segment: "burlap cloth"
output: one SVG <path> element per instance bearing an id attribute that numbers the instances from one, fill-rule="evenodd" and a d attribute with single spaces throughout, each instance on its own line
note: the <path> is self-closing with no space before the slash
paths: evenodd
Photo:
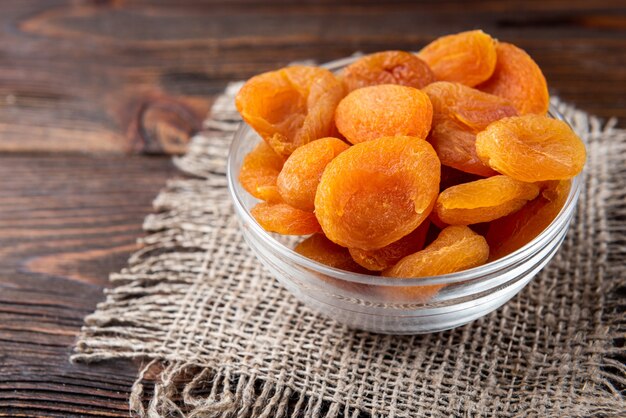
<path id="1" fill-rule="evenodd" d="M 491 314 L 458 329 L 430 335 L 410 336 L 379 335 L 348 329 L 304 307 L 267 274 L 244 243 L 235 218 L 226 185 L 225 164 L 228 147 L 239 120 L 232 101 L 240 85 L 233 82 L 215 104 L 203 132 L 194 138 L 187 154 L 174 163 L 195 178 L 170 181 L 154 202 L 156 213 L 147 217 L 143 226 L 149 234 L 141 240 L 143 248 L 131 256 L 128 267 L 111 277 L 114 287 L 106 292 L 106 299 L 86 320 L 72 360 L 86 362 L 120 358 L 144 359 L 146 365 L 134 385 L 129 404 L 133 415 L 153 417 L 504 417 L 563 417 L 626 416 L 626 403 L 622 394 L 626 383 L 624 298 L 626 241 L 626 131 L 615 128 L 615 120 L 603 125 L 599 120 L 555 100 L 555 104 L 587 142 L 589 155 L 578 210 L 565 242 L 553 261 L 515 298 Z"/>

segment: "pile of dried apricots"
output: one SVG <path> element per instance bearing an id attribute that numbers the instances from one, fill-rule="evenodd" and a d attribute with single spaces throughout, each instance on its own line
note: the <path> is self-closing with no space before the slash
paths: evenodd
<path id="1" fill-rule="evenodd" d="M 586 158 L 585 146 L 566 123 L 548 117 L 549 95 L 543 72 L 527 53 L 512 44 L 499 42 L 480 30 L 440 37 L 417 53 L 386 51 L 363 56 L 336 75 L 321 67 L 293 66 L 255 76 L 246 83 L 236 97 L 236 105 L 244 120 L 264 139 L 245 158 L 238 178 L 244 188 L 261 201 L 250 212 L 266 231 L 292 235 L 311 235 L 294 248 L 302 255 L 329 266 L 355 272 L 403 278 L 434 276 L 468 269 L 502 257 L 524 246 L 550 224 L 567 200 L 571 178 L 581 172 Z"/>

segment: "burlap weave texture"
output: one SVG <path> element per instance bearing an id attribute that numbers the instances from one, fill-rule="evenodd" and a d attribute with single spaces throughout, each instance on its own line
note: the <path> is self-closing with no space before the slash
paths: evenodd
<path id="1" fill-rule="evenodd" d="M 626 283 L 626 132 L 558 102 L 554 102 L 587 142 L 589 157 L 579 206 L 567 238 L 553 261 L 515 298 L 495 312 L 461 328 L 436 334 L 417 336 L 384 336 L 348 329 L 304 307 L 267 274 L 248 249 L 239 232 L 226 186 L 225 164 L 228 147 L 239 120 L 232 99 L 240 85 L 233 82 L 215 104 L 205 130 L 194 139 L 187 154 L 175 163 L 192 178 L 171 181 L 154 202 L 156 213 L 146 218 L 142 250 L 132 256 L 126 269 L 110 277 L 114 285 L 94 314 L 88 316 L 73 359 L 80 362 L 122 358 L 144 358 L 155 380 L 145 381 L 143 373 L 139 376 L 129 403 L 134 415 L 156 417 L 509 417 L 563 417 L 626 416 L 626 404 L 621 391 L 626 385 L 624 300 L 618 296 Z"/>

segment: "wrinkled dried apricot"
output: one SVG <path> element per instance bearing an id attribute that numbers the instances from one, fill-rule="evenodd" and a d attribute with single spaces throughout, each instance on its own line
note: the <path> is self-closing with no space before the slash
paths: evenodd
<path id="1" fill-rule="evenodd" d="M 486 93 L 459 83 L 440 81 L 431 84 L 423 89 L 430 99 L 433 106 L 434 118 L 447 116 L 458 121 L 468 128 L 474 131 L 481 131 L 491 123 L 502 118 L 517 115 L 515 108 L 510 102 L 497 96 Z"/>
<path id="2" fill-rule="evenodd" d="M 248 80 L 236 96 L 236 106 L 245 121 L 280 155 L 287 157 L 298 147 L 319 138 L 331 136 L 335 130 L 333 121 L 335 108 L 345 94 L 343 84 L 329 71 L 323 68 L 303 66 L 293 66 L 255 76 Z"/>
<path id="3" fill-rule="evenodd" d="M 435 123 L 428 140 L 432 144 L 441 160 L 442 164 L 470 173 L 478 175 L 482 177 L 487 177 L 496 174 L 496 172 L 484 164 L 476 155 L 475 146 L 476 135 L 468 130 L 460 123 L 452 119 L 443 119 Z"/>
<path id="4" fill-rule="evenodd" d="M 442 230 L 438 237 L 424 249 L 401 259 L 398 263 L 391 268 L 383 271 L 382 275 L 387 277 L 410 278 L 428 277 L 452 273 L 483 265 L 487 260 L 489 255 L 489 248 L 485 239 L 465 226 L 449 226 Z M 403 299 L 426 300 L 432 297 L 445 285 L 439 283 L 438 285 L 395 287 L 384 287 L 383 291 L 390 299 Z"/>
<path id="5" fill-rule="evenodd" d="M 519 210 L 526 202 L 535 198 L 539 193 L 539 186 L 531 183 L 525 183 L 503 175 L 498 175 L 492 177 L 454 186 L 445 190 L 439 195 L 435 207 L 435 211 L 439 219 L 443 222 L 450 225 L 467 225 L 491 221 Z"/>
<path id="6" fill-rule="evenodd" d="M 450 226 L 444 222 L 438 217 L 437 213 L 433 210 L 430 214 L 428 218 L 429 221 L 435 226 L 439 229 L 441 230 L 448 226 Z"/>
<path id="7" fill-rule="evenodd" d="M 487 34 L 480 30 L 474 30 L 441 37 L 430 43 L 419 52 L 418 56 L 427 63 L 438 80 L 458 82 L 471 87 L 489 79 L 496 66 L 496 41 Z"/>
<path id="8" fill-rule="evenodd" d="M 478 180 L 482 178 L 481 176 L 461 171 L 448 166 L 441 165 L 441 171 L 440 192 L 450 187 Z M 448 224 L 444 223 L 437 215 L 436 211 L 434 209 L 427 219 L 439 229 L 444 229 Z"/>
<path id="9" fill-rule="evenodd" d="M 285 235 L 307 235 L 322 231 L 314 214 L 294 208 L 285 203 L 272 203 L 262 202 L 253 207 L 250 212 L 257 222 L 268 232 L 274 232 Z"/>
<path id="10" fill-rule="evenodd" d="M 555 185 L 543 191 L 541 195 L 527 204 L 519 211 L 491 222 L 486 238 L 491 250 L 490 260 L 495 260 L 503 257 L 519 249 L 531 241 L 549 226 L 559 213 L 564 205 L 570 192 L 571 180 L 561 180 Z"/>
<path id="11" fill-rule="evenodd" d="M 430 223 L 427 219 L 413 231 L 399 240 L 379 249 L 367 251 L 355 248 L 350 249 L 349 252 L 355 262 L 369 270 L 374 271 L 381 271 L 392 266 L 405 256 L 417 252 L 423 248 Z"/>
<path id="12" fill-rule="evenodd" d="M 347 249 L 336 244 L 328 240 L 323 234 L 319 233 L 310 236 L 297 245 L 294 249 L 296 252 L 312 260 L 331 267 L 359 274 L 375 274 L 375 272 L 370 272 L 355 262 L 351 257 Z M 361 295 L 371 292 L 371 286 L 346 280 L 339 279 L 329 275 L 320 272 L 312 271 L 313 274 L 322 281 L 331 286 L 329 290 L 327 285 L 324 290 L 332 292 L 337 289 Z"/>
<path id="13" fill-rule="evenodd" d="M 313 212 L 315 195 L 322 173 L 328 163 L 340 153 L 349 148 L 346 143 L 336 138 L 329 137 L 313 141 L 296 149 L 286 161 L 277 179 L 278 191 L 285 202 L 296 208 Z"/>
<path id="14" fill-rule="evenodd" d="M 505 118 L 491 124 L 483 131 L 477 135 L 476 146 L 478 156 L 489 166 L 495 170 L 510 177 L 527 182 L 568 179 L 580 173 L 584 165 L 586 157 L 585 147 L 580 139 L 565 122 L 540 115 L 529 114 L 524 116 Z"/>
<path id="15" fill-rule="evenodd" d="M 417 137 L 400 136 L 382 138 L 357 144 L 340 154 L 328 164 L 322 176 L 315 198 L 315 213 L 327 237 L 334 242 L 345 247 L 372 250 L 384 247 L 401 238 L 417 228 L 431 211 L 438 193 L 440 177 L 440 162 L 431 145 Z"/>
<path id="16" fill-rule="evenodd" d="M 246 155 L 243 161 L 239 176 L 239 180 L 243 188 L 256 198 L 271 202 L 278 202 L 282 200 L 277 187 L 277 178 L 284 164 L 284 158 L 275 153 L 269 145 L 262 140 L 250 153 Z"/>
<path id="17" fill-rule="evenodd" d="M 390 269 L 383 272 L 383 276 L 408 278 L 415 277 L 426 277 L 451 273 L 475 267 L 483 264 L 487 261 L 489 254 L 489 248 L 485 239 L 466 226 L 449 226 L 442 230 L 437 239 L 424 249 L 420 251 L 405 257 Z"/>
<path id="18" fill-rule="evenodd" d="M 539 67 L 525 51 L 511 44 L 502 42 L 496 45 L 497 59 L 496 66 L 491 78 L 476 88 L 484 91 L 505 98 L 513 104 L 521 115 L 529 113 L 545 114 L 549 106 L 549 95 L 546 81 Z"/>
<path id="19" fill-rule="evenodd" d="M 463 171 L 483 176 L 490 176 L 496 174 L 493 170 L 485 165 L 477 156 L 475 146 L 476 134 L 487 127 L 491 123 L 504 117 L 512 116 L 517 114 L 515 108 L 507 101 L 499 97 L 485 93 L 458 83 L 444 82 L 434 82 L 423 89 L 430 99 L 433 107 L 433 128 L 428 138 L 438 154 L 443 165 L 450 166 Z"/>
<path id="20" fill-rule="evenodd" d="M 298 253 L 308 258 L 328 266 L 348 271 L 360 273 L 367 273 L 366 269 L 355 262 L 352 258 L 347 248 L 339 246 L 328 239 L 322 234 L 317 233 L 307 238 L 298 244 L 294 249 Z"/>
<path id="21" fill-rule="evenodd" d="M 342 100 L 337 107 L 335 115 L 336 126 L 340 133 L 352 144 L 356 144 L 386 136 L 412 136 L 422 139 L 426 138 L 431 127 L 432 117 L 432 106 L 427 95 L 415 88 L 397 85 L 386 84 L 361 88 L 353 91 Z"/>
<path id="22" fill-rule="evenodd" d="M 413 54 L 405 51 L 384 51 L 364 56 L 345 68 L 342 74 L 344 83 L 349 91 L 368 86 L 384 84 L 395 84 L 418 88 L 422 88 L 435 80 L 433 73 L 427 64 L 422 60 Z"/>

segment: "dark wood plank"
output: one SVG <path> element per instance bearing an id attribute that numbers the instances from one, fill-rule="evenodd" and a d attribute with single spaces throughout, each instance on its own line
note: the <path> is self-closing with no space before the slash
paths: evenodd
<path id="1" fill-rule="evenodd" d="M 357 50 L 370 51 L 393 48 L 416 50 L 438 35 L 478 27 L 528 50 L 544 70 L 554 93 L 603 118 L 617 116 L 626 120 L 626 8 L 623 1 L 503 1 L 372 2 L 191 1 L 42 1 L 2 2 L 0 22 L 0 151 L 180 152 L 210 106 L 209 97 L 218 93 L 228 80 L 238 79 L 297 60 L 310 58 L 325 61 L 348 55 Z"/>
<path id="2" fill-rule="evenodd" d="M 107 285 L 108 274 L 123 267 L 139 236 L 143 219 L 151 209 L 151 202 L 167 179 L 176 176 L 175 169 L 168 158 L 61 156 L 16 156 L 0 156 L 0 246 L 0 416 L 128 416 L 128 394 L 138 366 L 129 362 L 117 362 L 95 365 L 72 365 L 68 360 L 73 344 L 82 324 L 83 317 L 93 311 L 95 304 L 103 299 L 102 288 Z"/>

